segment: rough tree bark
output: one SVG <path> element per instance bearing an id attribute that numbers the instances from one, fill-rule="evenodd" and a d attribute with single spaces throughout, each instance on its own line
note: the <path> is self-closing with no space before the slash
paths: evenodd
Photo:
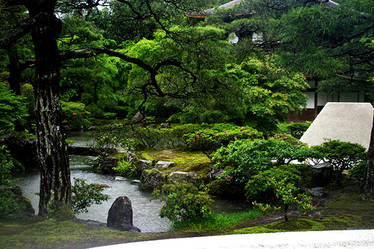
<path id="1" fill-rule="evenodd" d="M 26 6 L 29 12 L 31 18 L 36 18 L 37 20 L 31 31 L 35 52 L 36 66 L 36 80 L 34 88 L 36 120 L 36 140 L 37 154 L 39 161 L 41 174 L 40 187 L 39 215 L 42 216 L 48 215 L 51 209 L 59 209 L 63 207 L 71 208 L 71 187 L 67 148 L 64 135 L 61 130 L 61 118 L 62 114 L 59 100 L 60 62 L 59 54 L 56 40 L 61 31 L 61 21 L 54 14 L 56 1 L 46 0 L 26 1 Z"/>

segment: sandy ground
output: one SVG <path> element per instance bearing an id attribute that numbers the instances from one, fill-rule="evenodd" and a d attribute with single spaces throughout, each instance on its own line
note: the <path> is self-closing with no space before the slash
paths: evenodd
<path id="1" fill-rule="evenodd" d="M 374 230 L 344 230 L 340 231 L 323 231 L 301 232 L 272 233 L 262 234 L 231 235 L 221 236 L 199 237 L 161 240 L 141 242 L 130 243 L 101 247 L 97 247 L 94 249 L 119 249 L 123 248 L 130 249 L 266 249 L 313 249 L 339 249 L 344 248 L 355 249 L 374 248 Z"/>

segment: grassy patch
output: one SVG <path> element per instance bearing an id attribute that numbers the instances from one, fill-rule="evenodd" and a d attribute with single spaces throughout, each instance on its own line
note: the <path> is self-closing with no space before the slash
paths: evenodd
<path id="1" fill-rule="evenodd" d="M 221 232 L 226 231 L 233 228 L 238 225 L 249 220 L 262 216 L 262 212 L 257 210 L 250 210 L 246 211 L 227 214 L 213 213 L 212 215 L 206 218 L 202 219 L 193 219 L 185 221 L 181 221 L 174 224 L 173 229 L 175 230 L 187 232 Z"/>
<path id="2" fill-rule="evenodd" d="M 103 245 L 153 239 L 158 237 L 160 235 L 152 234 L 143 234 L 117 231 L 101 227 L 88 226 L 84 224 L 79 224 L 71 220 L 60 220 L 52 218 L 46 219 L 41 219 L 37 217 L 30 219 L 0 221 L 0 234 L 1 248 L 5 249 L 8 248 L 69 248 L 84 248 Z"/>

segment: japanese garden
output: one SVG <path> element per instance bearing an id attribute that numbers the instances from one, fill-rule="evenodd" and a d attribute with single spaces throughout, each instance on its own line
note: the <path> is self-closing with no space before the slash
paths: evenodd
<path id="1" fill-rule="evenodd" d="M 138 241 L 201 236 L 299 231 L 318 231 L 374 228 L 374 44 L 374 3 L 369 0 L 283 0 L 189 0 L 0 0 L 0 248 L 86 248 Z"/>

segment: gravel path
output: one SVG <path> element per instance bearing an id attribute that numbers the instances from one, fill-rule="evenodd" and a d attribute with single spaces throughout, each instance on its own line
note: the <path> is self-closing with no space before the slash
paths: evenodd
<path id="1" fill-rule="evenodd" d="M 329 231 L 295 232 L 256 234 L 235 235 L 217 236 L 173 239 L 139 242 L 100 247 L 94 249 L 119 249 L 123 248 L 128 249 L 287 249 L 339 249 L 344 248 L 355 249 L 374 248 L 374 230 L 345 230 L 341 231 Z"/>

